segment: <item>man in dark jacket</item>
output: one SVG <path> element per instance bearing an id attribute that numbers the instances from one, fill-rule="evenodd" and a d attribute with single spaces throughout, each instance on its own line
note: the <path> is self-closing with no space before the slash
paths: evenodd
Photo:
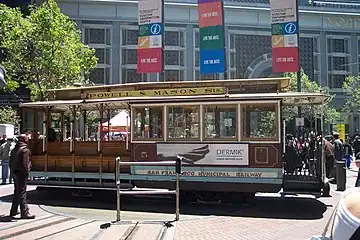
<path id="1" fill-rule="evenodd" d="M 27 186 L 27 181 L 31 165 L 31 153 L 27 143 L 28 143 L 28 136 L 23 134 L 19 136 L 18 142 L 11 153 L 10 158 L 10 169 L 13 173 L 14 185 L 14 192 L 11 210 L 10 211 L 10 216 L 14 217 L 15 215 L 19 214 L 18 210 L 19 204 L 21 212 L 21 218 L 26 219 L 34 219 L 35 217 L 34 215 L 30 214 L 28 205 L 27 204 L 27 192 L 26 194 Z"/>

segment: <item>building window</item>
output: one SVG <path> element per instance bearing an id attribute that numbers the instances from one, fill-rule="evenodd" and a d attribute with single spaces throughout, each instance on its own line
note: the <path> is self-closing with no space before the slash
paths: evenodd
<path id="1" fill-rule="evenodd" d="M 220 74 L 200 74 L 200 37 L 199 30 L 197 29 L 195 29 L 193 33 L 194 47 L 195 47 L 194 52 L 194 57 L 193 55 L 194 61 L 194 66 L 195 64 L 194 71 L 194 79 L 195 81 L 202 80 L 216 80 L 220 79 Z"/>
<path id="2" fill-rule="evenodd" d="M 269 77 L 272 72 L 271 70 L 262 72 L 260 75 L 253 75 L 256 69 L 262 62 L 269 61 L 268 57 L 271 52 L 271 36 L 268 32 L 260 31 L 232 30 L 228 32 L 228 41 L 227 62 L 228 74 L 231 79 L 241 79 L 261 77 Z"/>
<path id="3" fill-rule="evenodd" d="M 98 63 L 95 69 L 91 72 L 89 77 L 90 81 L 91 81 L 97 85 L 111 84 L 111 77 L 112 79 L 111 72 L 112 67 L 111 58 L 112 54 L 111 27 L 103 26 L 84 26 L 83 31 L 83 42 L 91 48 L 95 49 L 95 54 L 98 59 Z"/>
<path id="4" fill-rule="evenodd" d="M 350 38 L 342 37 L 329 37 L 327 40 L 327 60 L 328 80 L 328 84 L 330 89 L 337 91 L 342 91 L 343 85 L 345 78 L 351 74 L 349 64 L 351 62 L 350 47 Z"/>
<path id="5" fill-rule="evenodd" d="M 164 58 L 165 68 L 165 72 L 164 81 L 181 81 L 185 80 L 184 75 L 185 77 L 185 66 L 186 58 L 185 47 L 186 43 L 185 38 L 185 28 L 175 28 L 167 27 L 165 33 L 164 39 L 165 47 Z"/>
<path id="6" fill-rule="evenodd" d="M 137 52 L 138 30 L 138 26 L 128 26 L 121 30 L 121 83 L 148 82 L 148 74 L 142 73 L 137 73 Z"/>

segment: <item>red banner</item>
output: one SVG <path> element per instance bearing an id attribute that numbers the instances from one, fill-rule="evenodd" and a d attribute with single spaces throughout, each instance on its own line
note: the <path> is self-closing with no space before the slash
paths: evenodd
<path id="1" fill-rule="evenodd" d="M 222 2 L 220 1 L 218 2 L 214 2 L 204 3 L 198 4 L 199 24 L 200 28 L 204 27 L 213 26 L 219 26 L 223 24 L 222 7 Z"/>
<path id="2" fill-rule="evenodd" d="M 161 72 L 163 68 L 162 60 L 163 56 L 162 52 L 162 48 L 149 48 L 147 49 L 138 49 L 137 52 L 137 73 L 154 73 Z"/>
<path id="3" fill-rule="evenodd" d="M 276 48 L 272 48 L 272 71 L 277 73 L 282 72 L 297 72 L 299 71 L 298 52 L 298 48 L 296 47 L 286 47 L 288 48 L 282 47 L 278 47 Z"/>

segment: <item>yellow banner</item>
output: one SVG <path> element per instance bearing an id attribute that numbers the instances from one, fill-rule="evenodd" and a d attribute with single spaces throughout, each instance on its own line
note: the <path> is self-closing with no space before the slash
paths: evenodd
<path id="1" fill-rule="evenodd" d="M 339 139 L 342 139 L 345 143 L 346 138 L 345 140 L 345 124 L 338 124 L 337 123 L 336 128 L 339 133 Z"/>
<path id="2" fill-rule="evenodd" d="M 225 94 L 225 89 L 222 87 L 210 87 L 208 88 L 186 88 L 168 89 L 146 90 L 124 91 L 103 92 L 91 93 L 87 93 L 87 99 L 104 99 L 111 98 L 132 97 L 157 97 L 178 96 L 182 96 L 201 95 L 205 95 L 210 94 L 208 95 L 219 94 Z"/>

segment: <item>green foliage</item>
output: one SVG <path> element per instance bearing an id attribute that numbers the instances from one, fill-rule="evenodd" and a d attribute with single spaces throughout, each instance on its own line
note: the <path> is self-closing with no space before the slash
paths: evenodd
<path id="1" fill-rule="evenodd" d="M 95 51 L 82 43 L 80 31 L 76 29 L 75 23 L 62 13 L 54 0 L 49 0 L 40 7 L 31 9 L 29 16 L 25 18 L 22 17 L 19 9 L 10 9 L 3 5 L 0 5 L 0 35 L 5 32 L 2 39 L 0 37 L 0 46 L 7 48 L 9 53 L 8 58 L 3 64 L 7 70 L 8 78 L 8 83 L 7 88 L 13 90 L 18 86 L 18 82 L 25 84 L 31 91 L 33 101 L 36 99 L 44 100 L 48 97 L 46 90 L 60 88 L 71 85 L 77 82 L 82 83 L 86 83 L 89 72 L 96 66 L 97 60 L 95 56 Z"/>
<path id="2" fill-rule="evenodd" d="M 345 102 L 344 111 L 351 112 L 359 112 L 360 106 L 360 76 L 354 77 L 355 76 L 350 76 L 345 79 L 345 81 L 343 87 L 345 94 L 350 98 L 345 99 Z"/>
<path id="3" fill-rule="evenodd" d="M 254 121 L 254 125 L 258 125 L 260 127 L 254 128 L 252 129 L 251 136 L 255 136 L 261 138 L 271 138 L 275 135 L 276 129 L 276 112 L 272 111 L 261 110 L 256 112 L 259 114 L 257 118 L 251 120 Z"/>
<path id="4" fill-rule="evenodd" d="M 303 117 L 312 120 L 321 116 L 321 112 L 323 111 L 325 119 L 325 122 L 330 123 L 335 123 L 339 119 L 340 115 L 335 108 L 331 107 L 331 101 L 329 101 L 328 104 L 323 107 L 319 106 L 305 106 L 307 105 L 301 107 Z M 316 82 L 310 80 L 306 74 L 301 70 L 301 91 L 310 93 L 319 92 L 321 89 Z M 283 109 L 283 119 L 287 122 L 297 117 L 298 111 L 297 107 L 285 106 Z M 289 92 L 297 92 L 297 73 L 286 73 L 285 76 L 290 78 L 290 87 Z M 334 96 L 329 93 L 328 89 L 322 89 L 325 94 L 329 95 L 332 99 Z"/>
<path id="5" fill-rule="evenodd" d="M 17 126 L 20 120 L 20 119 L 16 110 L 10 107 L 4 107 L 0 108 L 0 124 L 11 124 L 15 126 Z"/>

